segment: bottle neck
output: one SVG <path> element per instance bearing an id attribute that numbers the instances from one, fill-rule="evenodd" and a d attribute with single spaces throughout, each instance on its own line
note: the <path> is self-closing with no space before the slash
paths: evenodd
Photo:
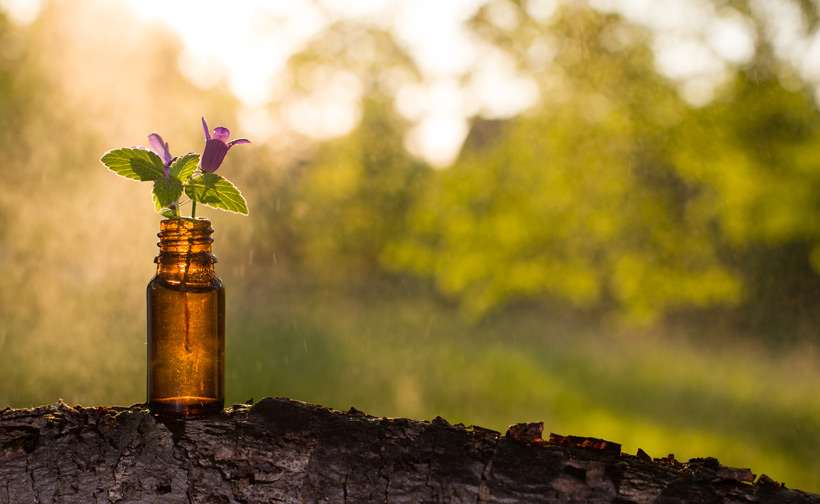
<path id="1" fill-rule="evenodd" d="M 180 219 L 167 219 L 161 221 L 158 246 L 160 250 L 159 254 L 155 259 L 158 277 L 172 284 L 197 285 L 208 285 L 215 276 L 213 264 L 218 261 L 211 251 L 213 229 L 209 220 L 202 220 L 192 221 Z"/>

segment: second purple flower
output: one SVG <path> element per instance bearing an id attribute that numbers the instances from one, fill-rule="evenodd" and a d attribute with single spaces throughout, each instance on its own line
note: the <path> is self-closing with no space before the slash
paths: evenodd
<path id="1" fill-rule="evenodd" d="M 238 139 L 228 142 L 230 137 L 230 133 L 228 129 L 223 127 L 218 127 L 214 129 L 212 135 L 209 131 L 205 120 L 203 116 L 202 123 L 206 139 L 206 145 L 201 160 L 201 168 L 204 173 L 213 173 L 220 167 L 228 151 L 233 145 L 247 143 L 251 142 L 245 138 Z"/>

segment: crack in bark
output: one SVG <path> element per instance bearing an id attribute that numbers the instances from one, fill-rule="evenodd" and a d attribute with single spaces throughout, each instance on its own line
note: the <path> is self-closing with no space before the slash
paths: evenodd
<path id="1" fill-rule="evenodd" d="M 425 475 L 425 484 L 431 491 L 435 491 L 435 487 L 431 482 L 431 477 L 434 470 L 434 462 L 436 454 L 437 445 L 438 439 L 438 435 L 434 435 L 433 438 L 430 450 L 430 454 L 428 462 L 428 469 Z"/>
<path id="2" fill-rule="evenodd" d="M 483 502 L 488 502 L 490 497 L 490 490 L 487 483 L 492 467 L 493 461 L 498 451 L 499 447 L 498 443 L 496 443 L 495 447 L 486 464 L 482 472 L 478 488 L 477 495 L 476 504 Z"/>
<path id="3" fill-rule="evenodd" d="M 32 494 L 36 503 L 39 503 L 39 491 L 36 484 L 35 480 L 34 469 L 30 463 L 30 458 L 29 454 L 26 454 L 26 472 L 28 476 L 30 481 Z"/>
<path id="4" fill-rule="evenodd" d="M 344 501 L 343 499 L 344 504 L 348 504 L 348 481 L 350 476 L 350 472 L 348 471 L 345 475 L 345 477 L 343 483 L 343 495 Z"/>
<path id="5" fill-rule="evenodd" d="M 388 439 L 387 430 L 380 430 L 378 436 L 381 446 L 379 450 L 380 467 L 379 476 L 385 480 L 384 499 L 384 504 L 388 504 L 389 500 L 389 492 L 392 481 L 393 463 L 388 464 L 386 454 L 390 443 Z M 384 423 L 385 418 L 381 423 Z"/>
<path id="6" fill-rule="evenodd" d="M 111 472 L 112 479 L 114 484 L 108 490 L 108 497 L 112 502 L 116 502 L 120 500 L 122 496 L 119 493 L 119 481 L 118 474 L 119 467 L 124 455 L 124 450 L 118 450 L 115 461 L 112 467 Z"/>
<path id="7" fill-rule="evenodd" d="M 389 504 L 389 493 L 392 483 L 393 467 L 393 463 L 385 464 L 384 452 L 387 448 L 383 447 L 381 448 L 380 453 L 382 460 L 382 468 L 381 475 L 386 481 L 384 492 L 384 504 Z"/>

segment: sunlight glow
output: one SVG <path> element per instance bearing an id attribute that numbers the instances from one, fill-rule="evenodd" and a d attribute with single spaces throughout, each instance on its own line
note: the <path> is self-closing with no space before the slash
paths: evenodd
<path id="1" fill-rule="evenodd" d="M 271 100 L 271 79 L 283 69 L 287 58 L 328 22 L 317 7 L 308 2 L 279 2 L 273 3 L 257 0 L 244 1 L 241 8 L 228 8 L 221 0 L 201 0 L 193 10 L 188 2 L 160 0 L 128 0 L 130 7 L 139 15 L 148 19 L 158 19 L 178 34 L 185 46 L 184 52 L 180 55 L 180 69 L 191 82 L 202 87 L 211 87 L 221 82 L 224 76 L 231 92 L 246 105 L 260 106 Z"/>
<path id="2" fill-rule="evenodd" d="M 531 77 L 519 75 L 511 58 L 500 51 L 494 49 L 487 52 L 482 59 L 482 64 L 471 79 L 468 88 L 472 94 L 474 106 L 480 106 L 480 110 L 472 111 L 474 115 L 478 111 L 483 117 L 494 119 L 509 118 L 524 111 L 538 100 L 539 91 L 536 83 Z"/>
<path id="3" fill-rule="evenodd" d="M 9 15 L 12 22 L 23 25 L 33 22 L 37 17 L 42 7 L 40 0 L 0 0 L 0 8 Z"/>
<path id="4" fill-rule="evenodd" d="M 772 41 L 775 51 L 779 57 L 792 62 L 798 72 L 815 84 L 815 97 L 820 102 L 820 31 L 816 31 L 812 36 L 807 33 L 807 25 L 798 5 L 777 0 L 752 0 L 752 7 L 759 12 L 769 20 L 768 34 Z"/>
<path id="5" fill-rule="evenodd" d="M 178 35 L 184 47 L 178 56 L 178 69 L 188 81 L 204 90 L 224 85 L 242 104 L 243 126 L 248 126 L 248 134 L 261 138 L 287 127 L 315 139 L 344 134 L 354 127 L 361 114 L 355 93 L 332 82 L 312 83 L 311 88 L 332 91 L 324 96 L 315 95 L 283 105 L 283 117 L 270 113 L 271 103 L 281 101 L 282 76 L 287 60 L 333 21 L 349 19 L 372 24 L 391 31 L 416 62 L 428 84 L 424 89 L 400 88 L 396 94 L 396 109 L 416 125 L 407 141 L 415 154 L 440 167 L 452 161 L 458 155 L 468 118 L 477 114 L 495 118 L 511 117 L 536 103 L 538 91 L 532 79 L 518 75 L 513 63 L 477 40 L 465 23 L 485 3 L 495 24 L 510 29 L 520 23 L 519 15 L 508 3 L 490 0 L 331 0 L 275 2 L 248 0 L 231 6 L 220 0 L 200 0 L 193 9 L 190 2 L 175 0 L 121 0 L 142 18 L 160 21 Z M 632 21 L 651 27 L 657 33 L 653 45 L 658 71 L 679 82 L 682 95 L 695 106 L 708 103 L 729 72 L 729 65 L 742 65 L 753 56 L 756 42 L 748 20 L 731 8 L 716 9 L 713 2 L 698 0 L 589 0 L 598 11 L 617 12 Z M 752 7 L 772 19 L 770 35 L 779 54 L 788 54 L 800 74 L 817 82 L 820 96 L 820 36 L 809 37 L 796 4 L 774 0 L 752 0 Z M 41 0 L 0 0 L 0 7 L 15 24 L 32 23 L 42 8 Z M 525 8 L 535 18 L 545 22 L 561 4 L 561 0 L 528 0 Z M 461 88 L 447 92 L 458 97 L 442 103 L 434 98 L 451 79 L 472 73 L 473 77 Z M 548 65 L 552 58 L 549 43 L 534 42 L 531 56 Z M 360 57 L 367 60 L 366 44 Z"/>
<path id="6" fill-rule="evenodd" d="M 710 47 L 722 58 L 732 63 L 741 64 L 748 62 L 754 56 L 755 48 L 755 42 L 753 32 L 754 27 L 749 24 L 738 12 L 727 8 L 721 15 L 713 20 L 707 30 L 707 41 Z"/>
<path id="7" fill-rule="evenodd" d="M 398 4 L 393 30 L 399 40 L 405 43 L 425 74 L 434 77 L 454 75 L 466 72 L 479 56 L 476 48 L 478 43 L 469 33 L 464 24 L 483 2 L 482 0 L 453 0 L 446 2 L 435 0 L 405 0 Z"/>
<path id="8" fill-rule="evenodd" d="M 435 167 L 447 167 L 455 160 L 468 129 L 466 118 L 476 113 L 465 99 L 458 82 L 454 79 L 440 79 L 419 85 L 411 84 L 403 86 L 397 93 L 396 102 L 397 111 L 408 119 L 416 123 L 405 142 L 405 147 L 413 154 L 424 158 Z"/>
<path id="9" fill-rule="evenodd" d="M 738 65 L 746 63 L 753 57 L 755 48 L 754 29 L 738 12 L 731 8 L 726 8 L 716 11 L 713 3 L 696 0 L 591 0 L 592 6 L 602 11 L 616 12 L 633 21 L 652 28 L 656 33 L 653 47 L 657 69 L 662 74 L 679 82 L 681 95 L 694 106 L 703 106 L 712 99 L 716 88 L 726 80 L 730 64 Z"/>
<path id="10" fill-rule="evenodd" d="M 449 166 L 453 161 L 458 153 L 458 149 L 454 149 L 454 146 L 461 146 L 468 132 L 468 125 L 465 117 L 454 114 L 439 113 L 427 116 L 411 129 L 404 145 L 411 153 L 425 158 L 432 166 L 441 168 Z"/>
<path id="11" fill-rule="evenodd" d="M 321 139 L 332 138 L 346 133 L 353 129 L 360 119 L 361 114 L 359 99 L 361 95 L 360 86 L 356 77 L 351 74 L 344 75 L 340 72 L 331 79 L 324 90 L 286 104 L 285 115 L 290 126 L 303 135 Z"/>

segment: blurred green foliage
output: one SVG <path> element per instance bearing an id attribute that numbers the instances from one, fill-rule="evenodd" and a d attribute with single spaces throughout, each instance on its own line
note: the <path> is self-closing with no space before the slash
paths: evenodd
<path id="1" fill-rule="evenodd" d="M 404 218 L 429 169 L 406 153 L 402 146 L 402 132 L 398 129 L 395 114 L 384 100 L 368 100 L 364 103 L 361 122 L 353 132 L 342 139 L 328 141 L 320 147 L 296 187 L 300 203 L 289 221 L 301 228 L 299 239 L 302 257 L 306 265 L 328 282 L 340 281 L 345 282 L 357 277 L 369 278 L 380 270 L 379 259 L 385 242 L 405 233 Z"/>
<path id="2" fill-rule="evenodd" d="M 772 48 L 768 19 L 746 1 L 713 1 L 715 9 L 734 8 L 755 30 L 756 53 L 749 62 L 731 65 L 711 101 L 695 106 L 682 98 L 681 84 L 657 71 L 650 27 L 570 1 L 545 18 L 531 16 L 528 2 L 496 0 L 479 9 L 469 25 L 476 38 L 507 54 L 540 91 L 537 104 L 515 117 L 474 117 L 462 152 L 452 167 L 435 170 L 403 148 L 413 121 L 399 114 L 394 99 L 403 85 L 423 83 L 424 75 L 394 34 L 361 20 L 332 23 L 288 63 L 286 84 L 268 111 L 275 115 L 290 103 L 322 94 L 338 75 L 361 92 L 356 125 L 341 137 L 319 141 L 289 132 L 266 144 L 234 125 L 242 108 L 223 86 L 203 90 L 182 79 L 177 67 L 181 43 L 164 29 L 138 21 L 117 3 L 89 0 L 72 4 L 51 1 L 33 24 L 23 27 L 0 21 L 0 115 L 9 126 L 1 132 L 3 189 L 0 199 L 0 406 L 28 406 L 57 400 L 93 404 L 140 402 L 144 399 L 144 289 L 154 270 L 156 219 L 144 214 L 151 192 L 118 180 L 96 161 L 110 147 L 141 143 L 156 128 L 178 153 L 201 149 L 200 115 L 254 141 L 253 148 L 236 150 L 222 168 L 248 199 L 250 217 L 213 213 L 217 268 L 228 290 L 228 399 L 283 395 L 345 409 L 353 406 L 375 415 L 437 416 L 503 430 L 508 423 L 542 419 L 553 432 L 611 438 L 633 453 L 639 446 L 654 455 L 717 456 L 725 464 L 746 465 L 806 490 L 820 490 L 820 469 L 812 451 L 818 442 L 820 255 L 820 153 L 815 83 L 804 79 Z M 497 24 L 491 14 L 493 2 L 513 8 L 515 24 Z M 803 1 L 807 27 L 816 27 L 816 3 Z"/>
<path id="3" fill-rule="evenodd" d="M 528 27 L 534 34 L 548 31 L 557 41 L 556 55 L 546 71 L 531 70 L 542 92 L 539 105 L 525 115 L 501 122 L 476 122 L 460 159 L 451 169 L 439 173 L 410 216 L 413 230 L 387 249 L 388 262 L 435 278 L 442 291 L 459 299 L 470 313 L 478 314 L 517 299 L 548 296 L 568 299 L 579 306 L 610 305 L 632 322 L 651 322 L 675 308 L 738 304 L 748 297 L 750 265 L 730 258 L 762 244 L 815 243 L 818 163 L 817 134 L 820 118 L 808 87 L 787 92 L 761 61 L 753 61 L 704 108 L 689 107 L 669 80 L 655 72 L 645 30 L 615 15 L 605 15 L 585 8 L 565 7 L 544 26 Z M 474 22 L 515 54 L 525 56 L 528 30 L 517 27 L 512 33 L 500 33 L 481 17 Z M 518 61 L 521 65 L 539 67 L 543 62 Z M 613 47 L 612 34 L 617 32 L 620 42 Z"/>

